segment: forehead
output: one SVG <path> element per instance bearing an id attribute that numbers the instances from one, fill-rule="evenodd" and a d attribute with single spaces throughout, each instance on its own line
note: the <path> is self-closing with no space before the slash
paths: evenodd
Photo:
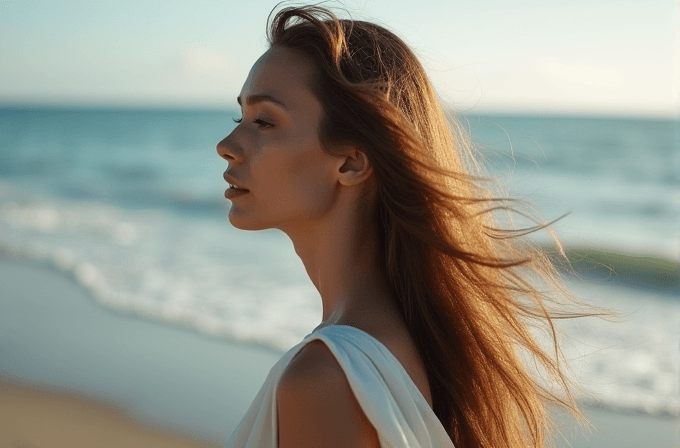
<path id="1" fill-rule="evenodd" d="M 309 81 L 313 72 L 313 66 L 306 58 L 291 50 L 279 47 L 271 47 L 254 63 L 239 96 L 243 99 L 250 95 L 270 95 L 289 105 L 293 104 L 302 95 L 312 95 Z"/>

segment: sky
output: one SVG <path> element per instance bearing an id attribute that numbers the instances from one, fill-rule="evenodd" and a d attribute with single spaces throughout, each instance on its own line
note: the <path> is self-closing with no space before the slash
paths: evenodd
<path id="1" fill-rule="evenodd" d="M 506 112 L 677 117 L 680 110 L 680 17 L 678 0 L 466 0 L 349 0 L 324 3 L 328 6 L 342 8 L 353 18 L 376 22 L 397 33 L 416 51 L 445 104 L 458 112 Z M 12 104 L 119 107 L 163 107 L 237 109 L 236 98 L 252 65 L 266 49 L 265 30 L 267 15 L 280 2 L 267 0 L 217 1 L 128 0 L 106 1 L 0 1 L 0 106 Z"/>

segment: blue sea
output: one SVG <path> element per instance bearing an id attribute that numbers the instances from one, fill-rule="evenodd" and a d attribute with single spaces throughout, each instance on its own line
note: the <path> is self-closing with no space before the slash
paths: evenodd
<path id="1" fill-rule="evenodd" d="M 214 146 L 233 129 L 236 111 L 60 109 L 0 107 L 0 254 L 40 262 L 64 272 L 90 291 L 99 304 L 118 311 L 191 328 L 212 337 L 261 344 L 283 352 L 301 340 L 321 321 L 321 302 L 289 240 L 279 231 L 244 232 L 232 228 L 226 219 L 230 203 L 222 196 L 226 187 L 222 175 L 228 164 L 217 156 Z M 458 117 L 470 133 L 489 173 L 498 178 L 512 195 L 533 203 L 547 221 L 572 212 L 553 226 L 566 247 L 590 247 L 630 254 L 677 260 L 680 249 L 680 157 L 677 120 L 588 117 L 472 115 Z M 590 318 L 564 323 L 566 353 L 586 391 L 581 400 L 612 408 L 680 417 L 680 298 L 677 293 L 611 283 L 568 280 L 571 290 L 590 303 L 621 309 L 625 317 L 620 324 Z M 534 235 L 537 242 L 548 241 L 548 236 Z"/>

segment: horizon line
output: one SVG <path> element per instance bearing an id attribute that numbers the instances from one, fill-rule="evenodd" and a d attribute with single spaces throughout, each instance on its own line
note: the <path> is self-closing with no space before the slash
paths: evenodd
<path id="1" fill-rule="evenodd" d="M 449 107 L 443 109 L 448 113 L 453 112 L 455 116 L 476 115 L 522 116 L 565 117 L 585 117 L 623 119 L 643 119 L 676 121 L 680 120 L 680 108 L 676 111 L 655 110 L 636 113 L 628 109 L 585 109 L 581 110 L 557 108 L 553 109 L 520 107 L 515 108 L 505 107 L 486 107 L 466 110 Z M 201 112 L 238 112 L 235 108 L 206 104 L 191 104 L 120 102 L 59 102 L 5 101 L 0 98 L 0 110 L 70 110 L 74 111 L 79 110 L 119 111 L 178 112 L 182 111 Z"/>

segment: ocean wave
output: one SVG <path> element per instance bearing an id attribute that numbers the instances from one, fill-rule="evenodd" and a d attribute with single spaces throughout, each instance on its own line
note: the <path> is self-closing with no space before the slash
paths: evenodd
<path id="1" fill-rule="evenodd" d="M 225 217 L 215 219 L 163 210 L 133 210 L 99 202 L 40 196 L 0 183 L 0 255 L 40 262 L 62 272 L 87 289 L 98 303 L 110 309 L 189 328 L 213 337 L 261 345 L 283 353 L 297 343 L 317 325 L 321 314 L 321 301 L 286 236 L 277 231 L 240 232 L 230 227 Z M 580 397 L 583 402 L 611 408 L 631 410 L 653 414 L 680 416 L 680 353 L 677 330 L 680 326 L 680 302 L 673 297 L 593 279 L 590 283 L 570 281 L 570 286 L 580 296 L 596 305 L 616 307 L 627 313 L 623 323 L 617 324 L 596 319 L 586 319 L 564 323 L 566 335 L 565 352 L 575 368 L 575 373 L 588 392 Z"/>

